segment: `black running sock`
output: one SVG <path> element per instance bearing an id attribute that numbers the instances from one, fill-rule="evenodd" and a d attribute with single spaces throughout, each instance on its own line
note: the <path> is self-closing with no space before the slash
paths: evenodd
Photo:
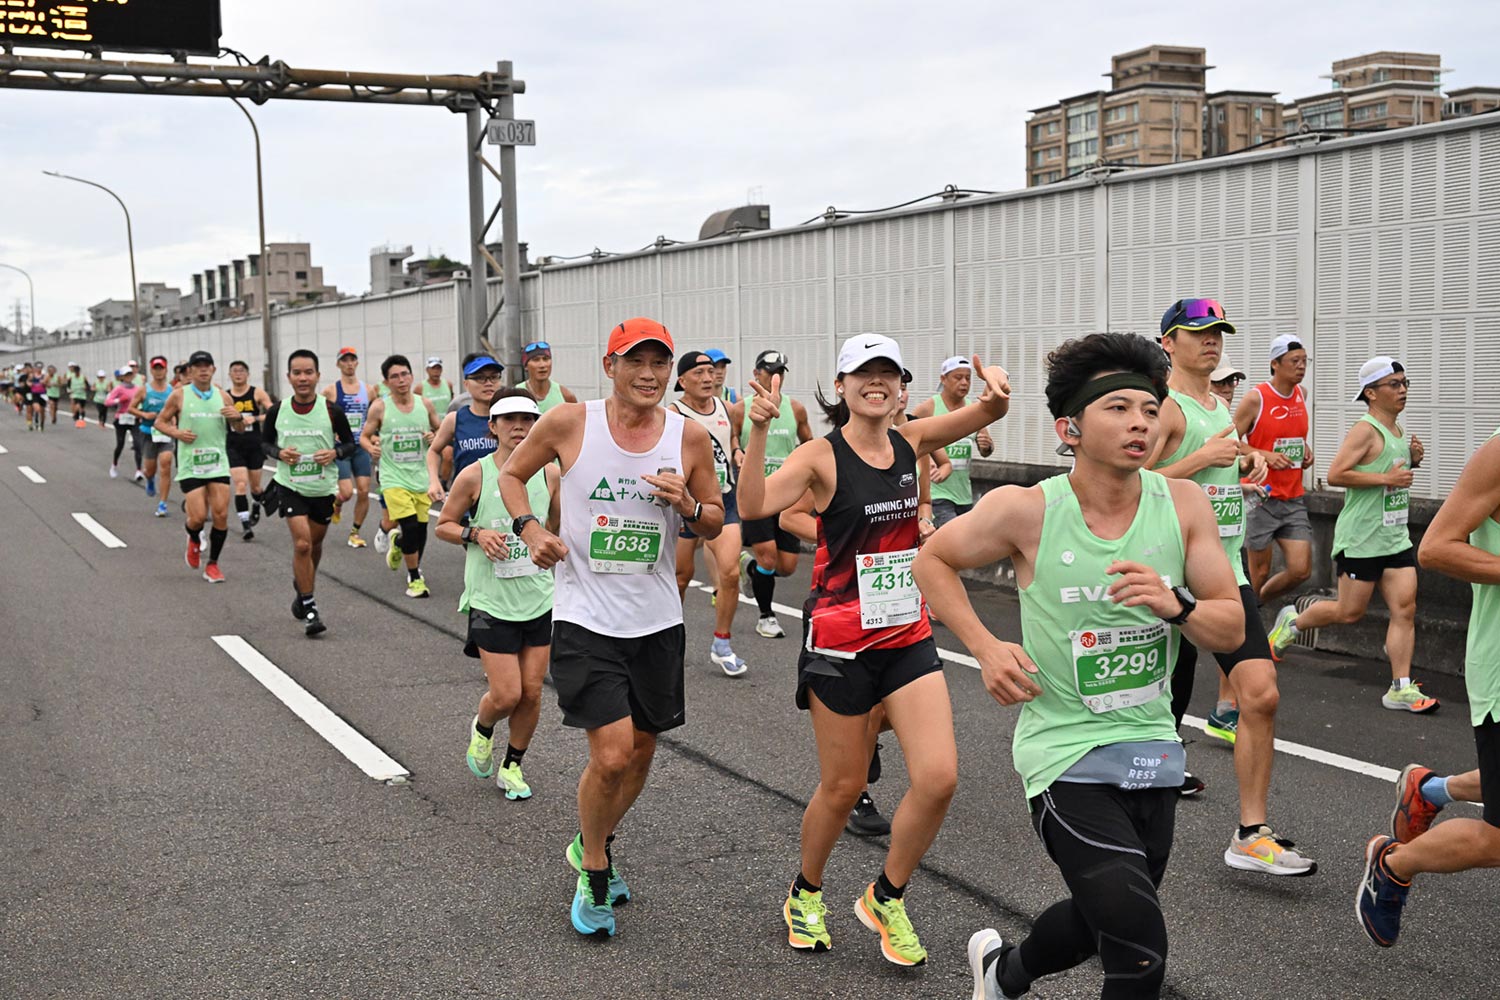
<path id="1" fill-rule="evenodd" d="M 609 886 L 609 868 L 599 870 L 585 869 L 593 904 L 597 906 L 607 905 L 610 901 Z"/>
<path id="2" fill-rule="evenodd" d="M 769 574 L 762 573 L 757 563 L 751 566 L 749 574 L 752 592 L 757 604 L 760 617 L 769 617 L 775 614 L 772 606 L 776 579 L 775 573 Z"/>
<path id="3" fill-rule="evenodd" d="M 999 952 L 994 978 L 1002 993 L 1007 996 L 1018 997 L 1028 992 L 1033 980 L 1022 963 L 1019 947 L 1006 945 Z"/>
<path id="4" fill-rule="evenodd" d="M 228 529 L 210 528 L 209 563 L 217 563 L 228 534 Z"/>
<path id="5" fill-rule="evenodd" d="M 241 514 L 248 514 L 249 510 L 249 497 L 244 494 L 237 494 L 234 498 L 236 511 Z"/>
<path id="6" fill-rule="evenodd" d="M 605 850 L 607 861 L 611 869 L 613 869 L 612 850 L 612 844 L 615 838 L 615 834 L 611 834 L 606 837 Z"/>
<path id="7" fill-rule="evenodd" d="M 493 738 L 494 725 L 488 726 L 476 721 L 474 725 L 475 730 L 484 738 L 489 739 Z"/>
<path id="8" fill-rule="evenodd" d="M 305 610 L 313 607 L 315 603 L 314 595 L 311 591 L 305 594 L 297 591 L 296 600 Z"/>
<path id="9" fill-rule="evenodd" d="M 867 785 L 872 785 L 878 782 L 881 776 L 882 772 L 880 757 L 880 745 L 877 740 L 867 772 Z"/>
<path id="10" fill-rule="evenodd" d="M 352 524 L 352 532 L 357 533 L 360 531 L 361 525 L 356 522 Z"/>
<path id="11" fill-rule="evenodd" d="M 196 528 L 185 524 L 185 530 L 188 537 L 191 542 L 196 542 L 200 541 L 199 535 L 202 525 Z"/>
<path id="12" fill-rule="evenodd" d="M 1268 824 L 1260 823 L 1247 826 L 1241 824 L 1238 828 L 1238 838 L 1245 839 L 1259 832 L 1260 827 Z"/>
<path id="13" fill-rule="evenodd" d="M 420 568 L 410 568 L 406 571 L 408 572 L 409 582 L 413 582 L 421 578 L 422 574 L 421 573 Z"/>
<path id="14" fill-rule="evenodd" d="M 508 743 L 507 750 L 502 765 L 503 767 L 507 767 L 513 763 L 519 765 L 521 762 L 527 749 L 523 748 L 519 749 Z M 608 845 L 606 851 L 608 855 Z"/>
<path id="15" fill-rule="evenodd" d="M 799 871 L 793 885 L 793 890 L 811 893 L 821 893 L 821 885 L 815 885 L 806 879 L 804 875 Z"/>
<path id="16" fill-rule="evenodd" d="M 891 884 L 883 869 L 874 884 L 874 894 L 877 901 L 882 902 L 887 902 L 894 899 L 901 899 L 904 894 L 905 886 L 897 887 Z"/>

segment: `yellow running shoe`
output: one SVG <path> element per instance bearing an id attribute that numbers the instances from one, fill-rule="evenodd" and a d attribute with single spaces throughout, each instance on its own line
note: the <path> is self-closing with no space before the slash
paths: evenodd
<path id="1" fill-rule="evenodd" d="M 398 570 L 402 564 L 404 554 L 399 547 L 399 542 L 401 535 L 401 530 L 399 526 L 392 529 L 388 536 L 388 549 L 385 557 L 388 568 L 392 571 Z"/>
<path id="2" fill-rule="evenodd" d="M 347 543 L 350 548 L 360 549 L 365 548 L 367 543 L 362 539 L 356 530 L 351 530 Z"/>
<path id="3" fill-rule="evenodd" d="M 497 787 L 501 789 L 508 800 L 529 799 L 532 795 L 532 790 L 525 780 L 519 763 L 513 762 L 508 765 L 501 766 L 497 772 L 496 779 Z"/>
<path id="4" fill-rule="evenodd" d="M 789 892 L 783 908 L 783 915 L 788 927 L 788 943 L 795 949 L 819 952 L 831 950 L 831 939 L 826 926 L 826 910 L 821 892 L 811 892 L 796 889 L 795 883 Z"/>
<path id="5" fill-rule="evenodd" d="M 406 589 L 405 594 L 410 598 L 426 598 L 430 596 L 430 591 L 424 577 L 419 577 L 414 580 L 410 580 Z"/>
<path id="6" fill-rule="evenodd" d="M 866 927 L 880 935 L 882 955 L 890 962 L 904 966 L 913 966 L 925 963 L 927 955 L 917 936 L 905 911 L 904 900 L 895 898 L 881 903 L 875 896 L 875 886 L 872 882 L 855 904 L 855 914 Z"/>
<path id="7" fill-rule="evenodd" d="M 487 778 L 491 776 L 494 770 L 492 752 L 493 739 L 485 737 L 477 730 L 477 714 L 471 724 L 471 737 L 466 756 L 469 769 L 476 777 Z"/>

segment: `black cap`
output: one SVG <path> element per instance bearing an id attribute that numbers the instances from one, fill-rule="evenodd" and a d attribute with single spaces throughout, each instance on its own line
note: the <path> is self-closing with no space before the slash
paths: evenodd
<path id="1" fill-rule="evenodd" d="M 760 352 L 756 357 L 754 364 L 754 370 L 765 370 L 774 374 L 786 372 L 788 366 L 786 357 L 782 352 L 773 349 Z"/>
<path id="2" fill-rule="evenodd" d="M 188 359 L 187 364 L 189 367 L 202 364 L 213 366 L 214 362 L 212 355 L 208 351 L 199 350 L 192 353 Z"/>
<path id="3" fill-rule="evenodd" d="M 674 391 L 682 391 L 680 377 L 687 372 L 704 364 L 712 365 L 716 363 L 707 351 L 689 351 L 679 358 L 677 369 L 678 378 L 673 387 Z"/>

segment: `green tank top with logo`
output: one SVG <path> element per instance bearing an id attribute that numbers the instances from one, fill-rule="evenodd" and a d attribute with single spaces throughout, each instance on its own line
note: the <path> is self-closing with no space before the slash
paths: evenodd
<path id="1" fill-rule="evenodd" d="M 74 376 L 70 375 L 68 380 L 69 386 L 69 392 L 72 399 L 81 400 L 87 398 L 87 385 L 86 380 L 81 374 Z"/>
<path id="2" fill-rule="evenodd" d="M 98 379 L 94 385 L 94 389 L 93 402 L 100 404 L 104 403 L 109 393 L 114 387 L 114 382 L 110 379 Z"/>
<path id="3" fill-rule="evenodd" d="M 1226 467 L 1209 466 L 1188 478 L 1199 485 L 1211 503 L 1218 525 L 1220 540 L 1234 572 L 1237 585 L 1247 587 L 1248 581 L 1241 556 L 1245 535 L 1246 515 L 1238 461 Z M 1184 434 L 1177 450 L 1160 462 L 1158 467 L 1168 466 L 1199 450 L 1207 441 L 1226 427 L 1232 428 L 1226 439 L 1233 441 L 1240 440 L 1228 407 L 1214 396 L 1214 409 L 1208 409 L 1192 397 L 1175 390 L 1169 390 L 1170 397 L 1178 403 L 1184 415 Z"/>
<path id="4" fill-rule="evenodd" d="M 294 448 L 300 456 L 296 463 L 279 462 L 274 478 L 277 483 L 306 497 L 332 496 L 337 490 L 337 465 L 331 462 L 325 466 L 319 465 L 312 457 L 317 451 L 333 449 L 336 443 L 327 400 L 319 395 L 309 414 L 297 414 L 289 397 L 278 406 L 275 427 L 278 446 L 282 449 Z"/>
<path id="5" fill-rule="evenodd" d="M 437 387 L 425 381 L 420 386 L 422 397 L 431 402 L 435 411 L 440 418 L 445 414 L 453 398 L 453 393 L 447 381 L 443 379 Z"/>
<path id="6" fill-rule="evenodd" d="M 559 384 L 555 380 L 550 382 L 548 391 L 537 403 L 538 409 L 542 414 L 565 401 Z"/>
<path id="7" fill-rule="evenodd" d="M 380 430 L 381 457 L 379 463 L 381 488 L 400 488 L 416 493 L 425 493 L 429 486 L 426 458 L 427 445 L 423 437 L 430 429 L 427 407 L 421 398 L 413 397 L 410 412 L 402 413 L 391 398 L 385 401 Z"/>
<path id="8" fill-rule="evenodd" d="M 1115 560 L 1133 560 L 1152 567 L 1174 586 L 1184 582 L 1185 545 L 1168 481 L 1157 473 L 1141 470 L 1141 498 L 1133 522 L 1120 539 L 1101 539 L 1088 529 L 1067 474 L 1041 482 L 1045 508 L 1032 582 L 1020 591 L 1022 646 L 1037 666 L 1041 695 L 1023 704 L 1013 737 L 1013 760 L 1029 798 L 1039 794 L 1096 747 L 1125 742 L 1178 741 L 1171 706 L 1170 684 L 1177 644 L 1177 630 L 1145 608 L 1114 604 L 1105 592 L 1116 579 L 1105 572 Z"/>
<path id="9" fill-rule="evenodd" d="M 952 465 L 952 472 L 941 482 L 932 482 L 930 490 L 932 500 L 945 499 L 957 505 L 973 505 L 973 495 L 970 473 L 971 460 L 978 454 L 976 435 L 970 435 L 947 446 L 945 450 Z M 949 412 L 940 394 L 933 398 L 933 415 L 937 416 Z"/>
<path id="10" fill-rule="evenodd" d="M 797 424 L 791 401 L 784 398 L 780 413 L 768 423 L 764 469 L 766 477 L 775 472 L 798 445 Z M 742 425 L 740 447 L 747 448 L 751 426 L 747 413 Z"/>
<path id="11" fill-rule="evenodd" d="M 1393 555 L 1411 547 L 1408 525 L 1410 490 L 1406 487 L 1373 486 L 1346 489 L 1344 504 L 1336 519 L 1332 552 L 1350 558 L 1365 558 Z M 1410 445 L 1406 436 L 1393 433 L 1367 413 L 1359 421 L 1369 423 L 1381 434 L 1383 449 L 1371 462 L 1354 466 L 1355 472 L 1380 474 L 1388 472 L 1398 464 L 1410 468 Z"/>
<path id="12" fill-rule="evenodd" d="M 1500 632 L 1500 584 L 1472 584 L 1472 607 L 1466 639 L 1465 679 L 1470 705 L 1471 724 L 1477 728 L 1488 720 L 1500 722 L 1500 645 L 1496 645 L 1495 638 Z M 1500 555 L 1500 525 L 1491 517 L 1486 517 L 1469 537 L 1470 544 L 1492 555 Z"/>
<path id="13" fill-rule="evenodd" d="M 524 541 L 511 533 L 513 518 L 500 497 L 497 468 L 493 456 L 485 456 L 477 462 L 481 469 L 481 488 L 470 518 L 471 526 L 499 531 L 504 535 L 505 555 L 501 560 L 491 560 L 479 544 L 466 545 L 465 587 L 458 609 L 465 614 L 475 607 L 501 620 L 516 622 L 529 621 L 550 610 L 554 601 L 554 578 L 551 572 L 536 566 Z M 527 483 L 527 495 L 532 511 L 544 519 L 552 503 L 543 467 Z"/>
<path id="14" fill-rule="evenodd" d="M 195 432 L 196 437 L 192 442 L 180 441 L 177 446 L 178 462 L 175 480 L 220 478 L 230 476 L 229 460 L 226 446 L 227 424 L 221 411 L 229 402 L 217 387 L 211 388 L 207 399 L 202 398 L 190 383 L 182 387 L 182 400 L 177 419 L 178 429 Z"/>
<path id="15" fill-rule="evenodd" d="M 49 376 L 46 385 L 45 394 L 48 399 L 59 399 L 61 395 L 61 376 Z"/>

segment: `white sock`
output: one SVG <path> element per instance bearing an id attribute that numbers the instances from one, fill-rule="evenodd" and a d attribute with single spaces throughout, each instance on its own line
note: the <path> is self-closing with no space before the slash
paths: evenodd
<path id="1" fill-rule="evenodd" d="M 1397 678 L 1393 683 L 1393 687 L 1399 690 L 1411 684 L 1411 678 L 1408 676 L 1406 677 Z"/>

